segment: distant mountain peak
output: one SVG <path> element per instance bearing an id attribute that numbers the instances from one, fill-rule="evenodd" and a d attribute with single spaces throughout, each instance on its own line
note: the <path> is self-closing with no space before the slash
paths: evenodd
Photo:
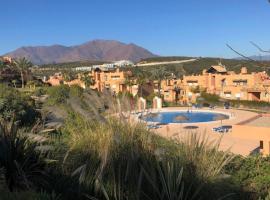
<path id="1" fill-rule="evenodd" d="M 148 58 L 157 56 L 147 50 L 133 43 L 127 44 L 114 40 L 109 40 L 98 39 L 89 41 L 79 45 L 69 46 L 65 46 L 56 44 L 49 46 L 24 46 L 6 54 L 7 55 L 15 58 L 20 57 L 26 57 L 36 64 L 60 63 L 63 62 L 70 62 L 86 60 L 93 60 L 110 61 L 123 60 L 121 59 L 130 60 L 136 62 L 142 59 Z"/>

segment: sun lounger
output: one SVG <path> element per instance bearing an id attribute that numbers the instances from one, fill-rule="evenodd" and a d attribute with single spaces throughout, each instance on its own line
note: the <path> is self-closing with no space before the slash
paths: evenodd
<path id="1" fill-rule="evenodd" d="M 232 128 L 232 126 L 230 125 L 223 125 L 225 126 L 214 127 L 212 130 L 213 132 L 224 133 L 231 132 Z"/>
<path id="2" fill-rule="evenodd" d="M 161 127 L 162 126 L 154 124 L 151 124 L 147 125 L 147 128 L 150 129 L 157 129 Z"/>

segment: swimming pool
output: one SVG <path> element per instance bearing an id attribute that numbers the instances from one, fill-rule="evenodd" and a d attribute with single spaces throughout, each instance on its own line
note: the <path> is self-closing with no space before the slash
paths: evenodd
<path id="1" fill-rule="evenodd" d="M 200 111 L 194 111 L 190 112 L 184 111 L 173 111 L 169 112 L 163 111 L 165 112 L 160 112 L 147 114 L 143 116 L 142 115 L 142 119 L 148 122 L 168 123 L 196 123 L 203 122 L 218 121 L 222 119 L 222 120 L 229 119 L 229 115 L 228 115 L 221 113 L 214 112 Z"/>

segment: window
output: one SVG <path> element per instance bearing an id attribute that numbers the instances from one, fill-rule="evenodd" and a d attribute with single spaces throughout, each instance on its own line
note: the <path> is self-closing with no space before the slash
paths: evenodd
<path id="1" fill-rule="evenodd" d="M 115 75 L 110 77 L 113 79 L 114 80 L 120 79 L 120 76 Z"/>
<path id="2" fill-rule="evenodd" d="M 224 78 L 221 82 L 221 86 L 223 87 L 226 86 L 226 80 Z"/>
<path id="3" fill-rule="evenodd" d="M 263 141 L 260 141 L 260 149 L 263 149 Z"/>
<path id="4" fill-rule="evenodd" d="M 189 86 L 197 86 L 198 85 L 198 81 L 194 80 L 188 80 L 187 83 Z"/>
<path id="5" fill-rule="evenodd" d="M 247 85 L 247 80 L 234 80 L 233 83 L 234 86 L 239 86 L 239 85 L 243 86 Z"/>
<path id="6" fill-rule="evenodd" d="M 225 97 L 231 97 L 231 92 L 229 90 L 228 92 L 224 92 Z"/>

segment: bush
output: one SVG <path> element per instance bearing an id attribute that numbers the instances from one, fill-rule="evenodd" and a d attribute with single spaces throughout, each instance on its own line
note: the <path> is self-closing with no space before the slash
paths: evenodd
<path id="1" fill-rule="evenodd" d="M 39 114 L 35 109 L 35 103 L 33 99 L 31 99 L 29 95 L 24 95 L 24 97 L 21 93 L 14 89 L 5 85 L 0 85 L 0 116 L 4 119 L 10 121 L 13 117 L 15 121 L 19 121 L 21 125 L 32 125 L 35 121 L 40 115 Z"/>
<path id="2" fill-rule="evenodd" d="M 47 93 L 47 89 L 46 89 L 42 87 L 41 88 L 37 88 L 34 93 L 34 95 L 38 96 L 39 97 L 46 94 Z"/>
<path id="3" fill-rule="evenodd" d="M 82 97 L 83 95 L 84 89 L 78 85 L 72 85 L 70 88 L 70 92 L 69 93 L 71 97 Z"/>
<path id="4" fill-rule="evenodd" d="M 201 99 L 202 97 L 203 101 L 205 101 L 209 103 L 218 103 L 220 98 L 218 95 L 206 93 L 207 92 L 202 92 L 201 95 Z"/>
<path id="5" fill-rule="evenodd" d="M 62 104 L 66 103 L 66 102 L 70 95 L 70 90 L 69 86 L 65 85 L 60 85 L 58 86 L 50 87 L 48 90 L 49 97 L 48 102 L 49 105 L 55 105 Z"/>
<path id="6" fill-rule="evenodd" d="M 122 92 L 120 91 L 117 95 L 118 98 L 121 98 L 126 97 L 130 99 L 133 99 L 134 98 L 132 94 L 133 93 L 127 92 Z"/>
<path id="7" fill-rule="evenodd" d="M 241 100 L 229 100 L 230 104 L 234 107 L 240 107 L 240 106 L 248 108 L 261 109 L 268 108 L 269 110 L 270 104 L 270 103 L 266 102 L 259 101 L 255 101 Z"/>
<path id="8" fill-rule="evenodd" d="M 245 193 L 249 193 L 251 197 L 248 199 L 257 199 L 260 197 L 266 197 L 268 194 L 270 186 L 270 157 L 252 156 L 246 157 L 246 158 L 239 156 L 238 155 L 226 168 L 228 173 L 232 175 L 233 180 L 235 184 L 240 186 Z"/>

